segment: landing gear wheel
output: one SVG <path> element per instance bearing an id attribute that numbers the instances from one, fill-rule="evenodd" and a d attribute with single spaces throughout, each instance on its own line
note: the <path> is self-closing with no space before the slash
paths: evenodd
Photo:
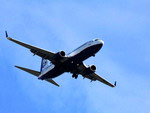
<path id="1" fill-rule="evenodd" d="M 72 77 L 76 79 L 78 78 L 78 74 L 73 74 Z"/>
<path id="2" fill-rule="evenodd" d="M 78 77 L 78 75 L 76 73 L 75 79 L 79 78 Z"/>
<path id="3" fill-rule="evenodd" d="M 75 76 L 75 74 L 73 74 L 72 77 L 73 79 Z"/>

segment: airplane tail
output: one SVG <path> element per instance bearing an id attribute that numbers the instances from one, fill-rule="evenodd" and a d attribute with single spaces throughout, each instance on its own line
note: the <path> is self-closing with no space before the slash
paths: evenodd
<path id="1" fill-rule="evenodd" d="M 29 69 L 22 67 L 18 66 L 14 66 L 17 68 L 22 70 L 35 76 L 38 77 L 41 73 L 37 71 Z M 51 83 L 59 87 L 59 83 L 58 85 L 54 80 L 50 79 L 46 80 L 46 81 Z"/>
<path id="2" fill-rule="evenodd" d="M 49 65 L 49 61 L 46 59 L 42 58 L 41 63 L 41 67 L 40 72 L 42 73 Z"/>

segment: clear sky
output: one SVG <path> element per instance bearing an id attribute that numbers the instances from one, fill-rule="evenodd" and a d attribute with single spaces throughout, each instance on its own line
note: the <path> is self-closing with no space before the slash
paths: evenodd
<path id="1" fill-rule="evenodd" d="M 150 24 L 150 0 L 73 0 L 75 1 L 67 0 L 0 0 L 0 73 L 0 113 L 81 113 L 149 113 L 150 101 Z M 93 39 L 98 38 L 102 39 L 105 43 L 100 52 L 96 54 L 96 57 L 88 59 L 85 63 L 90 65 L 93 64 L 97 66 L 97 73 L 111 82 L 117 81 L 117 88 L 111 88 L 99 82 L 94 82 L 90 83 L 90 81 L 86 79 L 83 80 L 81 76 L 76 80 L 72 78 L 70 74 L 66 73 L 55 79 L 61 86 L 60 88 L 54 86 L 46 82 L 37 80 L 37 78 L 29 74 L 15 68 L 14 65 L 17 65 L 30 68 L 39 71 L 41 58 L 32 55 L 29 50 L 28 50 L 5 39 L 4 30 L 8 30 L 9 35 L 14 38 L 33 45 L 55 52 L 62 50 L 66 51 L 68 53 L 82 44 Z"/>

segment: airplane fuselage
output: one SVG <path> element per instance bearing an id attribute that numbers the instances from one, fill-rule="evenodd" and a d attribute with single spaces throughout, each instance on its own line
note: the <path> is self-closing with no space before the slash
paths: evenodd
<path id="1" fill-rule="evenodd" d="M 90 41 L 84 44 L 76 49 L 72 52 L 67 55 L 68 59 L 64 61 L 62 61 L 64 62 L 60 64 L 62 65 L 56 65 L 52 64 L 48 67 L 47 68 L 45 71 L 44 70 L 38 78 L 43 80 L 48 78 L 51 79 L 56 77 L 64 73 L 65 72 L 70 72 L 74 74 L 77 71 L 75 70 L 80 64 L 84 63 L 82 62 L 92 56 L 96 56 L 95 55 L 102 47 L 104 43 L 102 40 L 96 39 L 91 41 Z"/>

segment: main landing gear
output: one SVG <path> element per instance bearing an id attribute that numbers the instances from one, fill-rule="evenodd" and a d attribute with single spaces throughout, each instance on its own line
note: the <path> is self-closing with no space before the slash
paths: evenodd
<path id="1" fill-rule="evenodd" d="M 78 78 L 78 74 L 73 74 L 72 77 L 76 79 Z"/>
<path id="2" fill-rule="evenodd" d="M 95 54 L 91 55 L 94 57 L 95 57 Z"/>

